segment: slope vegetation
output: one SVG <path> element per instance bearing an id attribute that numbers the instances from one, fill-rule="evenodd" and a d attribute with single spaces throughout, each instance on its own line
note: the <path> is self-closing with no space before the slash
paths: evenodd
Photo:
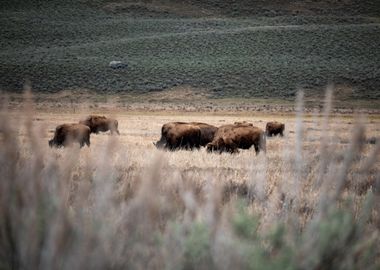
<path id="1" fill-rule="evenodd" d="M 223 1 L 184 1 L 174 4 L 170 1 L 81 1 L 6 1 L 0 10 L 0 90 L 20 90 L 26 78 L 32 82 L 34 90 L 54 92 L 64 89 L 79 89 L 83 88 L 110 93 L 120 92 L 137 93 L 162 90 L 181 85 L 187 85 L 207 91 L 214 97 L 271 97 L 292 98 L 297 89 L 302 87 L 312 94 L 316 94 L 330 82 L 353 88 L 346 98 L 379 99 L 380 71 L 380 21 L 376 16 L 377 4 L 358 4 L 354 1 L 314 1 L 305 3 L 290 1 L 233 1 L 228 4 Z M 111 60 L 119 60 L 128 63 L 128 68 L 116 70 L 107 66 Z"/>

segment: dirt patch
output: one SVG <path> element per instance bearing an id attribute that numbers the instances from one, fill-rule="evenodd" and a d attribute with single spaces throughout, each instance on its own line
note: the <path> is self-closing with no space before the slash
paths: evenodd
<path id="1" fill-rule="evenodd" d="M 183 85 L 185 86 L 178 86 L 162 91 L 156 92 L 152 92 L 148 94 L 143 95 L 143 98 L 147 98 L 150 102 L 161 101 L 173 102 L 176 101 L 184 101 L 182 102 L 190 101 L 205 100 L 203 99 L 211 98 L 211 94 L 204 89 L 200 89 L 189 86 L 187 85 Z"/>
<path id="2" fill-rule="evenodd" d="M 125 93 L 123 94 L 100 94 L 94 91 L 84 89 L 80 90 L 67 90 L 53 94 L 43 93 L 35 93 L 32 99 L 36 110 L 46 112 L 52 111 L 62 113 L 80 113 L 87 112 L 96 113 L 100 112 L 117 113 L 121 112 L 138 113 L 152 113 L 159 114 L 171 112 L 176 115 L 181 112 L 186 113 L 198 114 L 209 113 L 214 114 L 243 115 L 260 115 L 269 113 L 279 115 L 295 115 L 295 106 L 294 101 L 288 101 L 281 99 L 213 99 L 206 90 L 195 88 L 188 86 L 178 86 L 169 90 L 138 95 Z M 361 113 L 371 115 L 371 117 L 379 118 L 380 112 L 380 101 L 359 101 L 355 103 L 349 100 L 343 100 L 334 94 L 334 107 L 331 113 L 342 115 L 350 115 L 354 113 Z M 16 93 L 0 95 L 0 104 L 12 110 L 18 111 L 22 109 L 25 99 L 23 94 Z M 323 97 L 307 97 L 305 100 L 305 106 L 304 113 L 314 115 L 323 112 Z"/>

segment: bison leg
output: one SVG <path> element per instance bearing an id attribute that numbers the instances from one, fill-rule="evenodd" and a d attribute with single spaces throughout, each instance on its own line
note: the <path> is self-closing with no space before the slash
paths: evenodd
<path id="1" fill-rule="evenodd" d="M 111 130 L 110 128 L 111 134 L 112 135 L 114 135 L 116 133 L 118 135 L 120 135 L 119 131 L 117 130 L 119 129 L 113 128 Z"/>
<path id="2" fill-rule="evenodd" d="M 231 154 L 238 153 L 239 153 L 237 145 L 233 144 L 229 146 L 229 149 L 228 149 Z"/>
<path id="3" fill-rule="evenodd" d="M 206 145 L 206 149 L 208 153 L 210 153 L 214 151 L 215 149 L 214 150 L 215 146 L 210 143 Z"/>
<path id="4" fill-rule="evenodd" d="M 226 152 L 232 153 L 236 153 L 238 146 L 231 138 L 227 138 L 226 140 L 225 138 L 223 145 Z"/>
<path id="5" fill-rule="evenodd" d="M 167 145 L 169 150 L 171 151 L 175 151 L 176 150 L 178 146 L 173 144 L 169 144 Z"/>
<path id="6" fill-rule="evenodd" d="M 114 129 L 118 136 L 119 135 L 120 135 L 118 128 L 118 121 L 115 120 L 115 122 Z"/>
<path id="7" fill-rule="evenodd" d="M 260 148 L 258 144 L 254 144 L 254 148 L 256 153 L 256 155 L 258 155 L 260 151 Z"/>
<path id="8" fill-rule="evenodd" d="M 232 149 L 231 154 L 238 154 L 239 152 L 240 151 L 236 148 L 234 149 Z"/>
<path id="9" fill-rule="evenodd" d="M 191 150 L 193 150 L 193 148 L 197 149 L 198 151 L 200 149 L 200 145 L 197 143 L 193 144 L 195 145 L 191 145 Z"/>

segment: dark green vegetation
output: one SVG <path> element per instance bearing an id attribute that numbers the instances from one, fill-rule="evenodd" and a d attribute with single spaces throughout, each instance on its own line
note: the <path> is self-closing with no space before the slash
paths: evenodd
<path id="1" fill-rule="evenodd" d="M 135 93 L 158 91 L 185 84 L 201 89 L 206 89 L 215 97 L 272 97 L 292 98 L 299 87 L 307 89 L 306 94 L 318 94 L 330 82 L 353 87 L 353 91 L 345 94 L 350 99 L 376 99 L 380 97 L 380 32 L 379 5 L 374 1 L 361 2 L 353 1 L 352 5 L 335 7 L 332 1 L 314 1 L 309 3 L 309 9 L 305 11 L 305 4 L 284 5 L 290 1 L 265 1 L 273 5 L 264 5 L 262 1 L 236 1 L 227 5 L 224 1 L 183 1 L 183 8 L 171 1 L 140 1 L 138 5 L 125 0 L 114 4 L 108 1 L 38 1 L 6 0 L 0 8 L 0 90 L 21 91 L 24 80 L 30 78 L 34 90 L 54 92 L 59 90 L 84 88 L 106 93 L 124 92 Z M 112 59 L 128 62 L 128 69 L 114 70 L 107 66 Z"/>

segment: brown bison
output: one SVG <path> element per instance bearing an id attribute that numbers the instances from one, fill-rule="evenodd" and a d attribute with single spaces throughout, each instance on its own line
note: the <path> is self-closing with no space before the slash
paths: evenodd
<path id="1" fill-rule="evenodd" d="M 280 136 L 283 136 L 283 133 L 285 129 L 285 125 L 282 123 L 275 121 L 273 122 L 268 122 L 266 125 L 266 135 L 270 137 L 274 135 L 275 137 L 278 134 L 280 134 Z"/>
<path id="2" fill-rule="evenodd" d="M 114 119 L 103 116 L 94 115 L 90 115 L 84 120 L 82 120 L 78 123 L 88 126 L 91 130 L 92 133 L 106 132 L 106 131 L 110 130 L 111 134 L 117 133 L 118 135 L 120 134 L 118 128 L 118 121 Z"/>
<path id="3" fill-rule="evenodd" d="M 200 144 L 201 146 L 205 146 L 213 140 L 215 134 L 218 129 L 217 127 L 205 123 L 195 122 L 191 122 L 188 124 L 197 126 L 199 127 L 201 131 L 201 135 Z"/>
<path id="4" fill-rule="evenodd" d="M 70 146 L 73 142 L 78 142 L 80 145 L 80 147 L 83 147 L 85 143 L 89 148 L 90 144 L 90 135 L 91 131 L 89 127 L 85 125 L 81 124 L 63 124 L 58 126 L 57 125 L 54 135 L 53 139 L 49 140 L 49 146 L 51 147 L 55 146 L 56 147 Z"/>
<path id="5" fill-rule="evenodd" d="M 238 148 L 243 149 L 249 149 L 253 145 L 257 155 L 262 149 L 265 153 L 266 149 L 266 140 L 264 131 L 260 128 L 248 125 L 237 125 L 225 125 L 220 127 L 216 133 L 213 141 L 207 145 L 207 151 L 210 152 L 217 151 L 220 153 L 225 152 L 236 153 L 238 152 Z"/>
<path id="6" fill-rule="evenodd" d="M 153 144 L 158 148 L 165 148 L 170 150 L 181 149 L 188 149 L 193 150 L 191 149 L 195 148 L 199 149 L 201 144 L 201 129 L 199 126 L 188 123 L 180 122 L 171 122 L 163 125 L 161 131 L 161 136 L 160 140 Z"/>

